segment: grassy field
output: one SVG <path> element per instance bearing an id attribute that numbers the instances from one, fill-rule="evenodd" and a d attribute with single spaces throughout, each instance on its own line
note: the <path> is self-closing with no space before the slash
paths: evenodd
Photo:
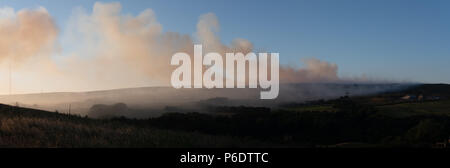
<path id="1" fill-rule="evenodd" d="M 285 108 L 285 110 L 297 112 L 308 112 L 312 111 L 325 112 L 335 112 L 338 110 L 332 107 L 334 106 L 330 105 L 310 105 L 312 106 L 295 107 L 289 108 Z"/>
<path id="2" fill-rule="evenodd" d="M 0 147 L 44 147 L 48 148 L 67 147 L 255 147 L 264 145 L 257 141 L 240 138 L 235 138 L 227 136 L 215 136 L 192 132 L 175 131 L 165 130 L 148 127 L 143 127 L 125 122 L 116 120 L 100 120 L 71 115 L 61 114 L 30 109 L 0 105 Z"/>
<path id="3" fill-rule="evenodd" d="M 399 93 L 390 93 L 364 97 L 342 97 L 338 99 L 305 103 L 289 104 L 278 109 L 272 109 L 257 107 L 219 107 L 218 111 L 233 111 L 227 115 L 216 115 L 216 113 L 169 113 L 156 118 L 140 119 L 115 118 L 109 119 L 94 119 L 86 117 L 4 105 L 0 105 L 0 147 L 42 147 L 46 148 L 75 147 L 155 147 L 170 148 L 179 147 L 186 148 L 209 147 L 356 147 L 387 147 L 391 146 L 408 147 L 431 147 L 438 142 L 448 142 L 450 129 L 450 96 L 446 94 L 439 94 L 431 87 L 419 87 L 421 91 L 416 93 L 442 97 L 438 100 L 403 100 L 400 96 L 416 90 Z M 425 92 L 423 88 L 434 91 Z"/>
<path id="4" fill-rule="evenodd" d="M 406 102 L 394 104 L 385 105 L 381 105 L 375 106 L 378 110 L 378 114 L 385 115 L 393 117 L 406 117 L 418 115 L 450 115 L 450 100 L 444 100 L 442 101 L 416 102 Z M 296 107 L 284 108 L 284 110 L 296 112 L 336 112 L 339 110 L 331 105 L 311 105 L 309 106 L 304 106 Z"/>
<path id="5" fill-rule="evenodd" d="M 445 100 L 443 101 L 419 102 L 415 102 L 396 104 L 392 105 L 378 106 L 379 113 L 382 114 L 395 117 L 404 117 L 418 115 L 450 115 L 450 100 Z"/>

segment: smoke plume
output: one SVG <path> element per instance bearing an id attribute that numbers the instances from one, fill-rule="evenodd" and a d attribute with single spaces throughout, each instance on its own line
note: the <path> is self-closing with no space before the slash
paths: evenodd
<path id="1" fill-rule="evenodd" d="M 286 66 L 285 66 L 280 69 L 280 79 L 282 83 L 305 83 L 322 82 L 326 83 L 327 82 L 336 82 L 340 80 L 338 76 L 338 66 L 335 64 L 333 64 L 313 58 L 304 60 L 306 67 L 298 69 Z"/>
<path id="2" fill-rule="evenodd" d="M 11 61 L 20 62 L 32 57 L 40 56 L 48 56 L 52 50 L 58 33 L 58 31 L 51 17 L 45 8 L 41 7 L 41 8 L 30 10 L 26 9 L 16 12 L 11 8 L 0 8 L 0 61 L 4 61 L 8 59 Z"/>
<path id="3" fill-rule="evenodd" d="M 197 26 L 197 31 L 193 37 L 175 32 L 164 32 L 162 26 L 157 20 L 154 12 L 150 9 L 145 10 L 136 16 L 122 13 L 120 3 L 95 3 L 92 13 L 80 8 L 74 10 L 62 34 L 58 34 L 58 29 L 46 9 L 42 7 L 32 10 L 27 9 L 16 12 L 10 8 L 0 9 L 0 62 L 4 62 L 0 68 L 0 77 L 2 81 L 7 81 L 7 66 L 4 60 L 10 59 L 14 60 L 13 75 L 14 93 L 68 91 L 80 91 L 147 86 L 169 86 L 170 77 L 174 67 L 170 65 L 171 56 L 177 52 L 186 52 L 193 56 L 193 45 L 198 43 L 203 44 L 203 52 L 217 52 L 223 54 L 227 52 L 240 52 L 247 53 L 253 51 L 253 44 L 245 39 L 237 38 L 229 45 L 223 44 L 217 34 L 220 27 L 217 17 L 211 13 L 200 16 Z M 340 80 L 337 74 L 337 65 L 314 59 L 307 59 L 305 68 L 298 69 L 281 65 L 280 74 L 281 82 L 289 83 L 302 82 L 330 82 Z M 0 86 L 0 92 L 4 93 L 8 89 L 4 86 Z"/>

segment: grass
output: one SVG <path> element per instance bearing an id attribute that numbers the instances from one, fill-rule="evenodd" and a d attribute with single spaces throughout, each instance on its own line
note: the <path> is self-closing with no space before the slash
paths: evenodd
<path id="1" fill-rule="evenodd" d="M 287 108 L 286 110 L 290 111 L 299 112 L 308 112 L 312 111 L 327 112 L 335 112 L 338 110 L 332 107 L 334 106 L 330 105 L 312 105 L 310 106 L 305 106 L 299 107 Z"/>
<path id="2" fill-rule="evenodd" d="M 98 147 L 164 147 L 162 148 L 173 147 L 257 147 L 264 144 L 258 141 L 227 136 L 215 136 L 192 132 L 175 131 L 165 130 L 148 127 L 143 127 L 115 120 L 100 120 L 71 115 L 61 114 L 37 110 L 13 107 L 2 105 L 0 107 L 0 147 L 43 147 L 47 148 Z"/>
<path id="3" fill-rule="evenodd" d="M 378 106 L 378 108 L 381 114 L 387 115 L 395 117 L 404 117 L 418 115 L 450 115 L 450 100 L 446 100 L 442 101 L 420 102 L 415 102 L 405 103 L 390 105 Z"/>

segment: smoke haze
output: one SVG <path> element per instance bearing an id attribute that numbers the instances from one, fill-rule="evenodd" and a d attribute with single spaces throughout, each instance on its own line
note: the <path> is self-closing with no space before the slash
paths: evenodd
<path id="1" fill-rule="evenodd" d="M 95 3 L 91 13 L 82 8 L 75 8 L 62 32 L 54 22 L 50 13 L 44 8 L 15 10 L 11 8 L 0 8 L 0 79 L 4 84 L 0 85 L 0 94 L 8 94 L 10 89 L 13 96 L 0 96 L 0 102 L 53 111 L 68 111 L 69 104 L 75 114 L 88 114 L 91 107 L 98 104 L 126 103 L 117 105 L 128 112 L 125 116 L 146 117 L 155 113 L 143 113 L 127 114 L 133 111 L 127 108 L 150 110 L 154 112 L 165 112 L 165 107 L 180 107 L 186 110 L 201 110 L 202 102 L 213 102 L 225 105 L 275 106 L 280 103 L 295 102 L 325 98 L 335 98 L 343 95 L 350 91 L 355 95 L 360 95 L 401 88 L 400 86 L 382 85 L 372 85 L 357 87 L 342 85 L 324 85 L 308 83 L 344 83 L 353 82 L 362 83 L 370 81 L 360 77 L 349 79 L 339 78 L 337 65 L 313 58 L 303 59 L 304 67 L 298 68 L 280 65 L 280 81 L 282 85 L 279 98 L 271 102 L 259 100 L 259 89 L 207 89 L 177 90 L 169 87 L 171 74 L 176 67 L 170 65 L 171 56 L 178 52 L 185 52 L 193 57 L 193 44 L 203 44 L 203 53 L 216 52 L 224 55 L 229 52 L 241 52 L 245 54 L 254 51 L 254 46 L 248 39 L 236 38 L 228 45 L 223 43 L 217 34 L 220 28 L 219 20 L 212 12 L 200 16 L 193 36 L 172 32 L 165 32 L 151 9 L 144 10 L 135 16 L 122 13 L 120 3 Z M 118 88 L 136 88 L 134 89 L 110 90 Z M 109 90 L 111 91 L 88 92 L 93 90 Z M 100 107 L 109 109 L 110 106 L 95 106 Z M 214 99 L 222 96 L 227 99 Z M 41 94 L 23 94 L 25 93 L 43 93 Z M 215 100 L 224 100 L 224 102 L 215 102 Z M 63 93 L 46 93 L 48 92 L 65 92 Z"/>
<path id="2" fill-rule="evenodd" d="M 245 39 L 237 38 L 229 45 L 223 44 L 217 34 L 220 27 L 217 17 L 211 12 L 200 16 L 194 37 L 174 32 L 164 32 L 163 27 L 157 20 L 154 12 L 150 9 L 145 10 L 136 16 L 122 13 L 120 3 L 103 3 L 97 2 L 94 6 L 91 14 L 82 8 L 74 9 L 63 34 L 60 33 L 51 16 L 43 6 L 37 9 L 24 9 L 16 12 L 11 8 L 0 9 L 0 56 L 0 73 L 2 81 L 8 81 L 9 66 L 12 66 L 12 92 L 16 94 L 20 93 L 41 92 L 99 90 L 148 86 L 169 86 L 170 77 L 174 67 L 170 65 L 171 56 L 177 52 L 185 52 L 193 55 L 193 45 L 197 43 L 203 44 L 203 52 L 217 52 L 223 54 L 227 52 L 240 52 L 247 53 L 253 51 L 253 44 Z M 281 66 L 280 72 L 281 82 L 287 83 L 310 82 L 332 82 L 340 80 L 337 73 L 338 66 L 312 58 L 305 60 L 306 68 L 296 68 Z M 8 86 L 3 84 L 0 89 L 1 93 L 8 93 Z"/>

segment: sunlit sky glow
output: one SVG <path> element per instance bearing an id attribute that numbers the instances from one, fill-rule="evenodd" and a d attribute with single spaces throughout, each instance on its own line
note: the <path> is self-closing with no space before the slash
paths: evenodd
<path id="1" fill-rule="evenodd" d="M 154 11 L 165 32 L 176 32 L 191 35 L 196 31 L 196 25 L 200 15 L 211 12 L 216 15 L 220 23 L 220 36 L 222 41 L 227 44 L 237 37 L 248 39 L 258 49 L 280 53 L 281 63 L 295 65 L 303 58 L 313 57 L 339 65 L 339 75 L 348 77 L 365 75 L 377 79 L 414 81 L 432 83 L 450 83 L 450 1 L 442 0 L 364 0 L 360 1 L 342 0 L 255 1 L 203 0 L 186 1 L 164 0 L 119 0 L 122 6 L 123 13 L 129 13 L 135 15 L 148 8 Z M 10 7 L 19 10 L 25 8 L 45 7 L 55 20 L 58 27 L 63 35 L 73 9 L 81 7 L 91 12 L 95 0 L 42 0 L 38 1 L 26 0 L 1 0 L 0 7 Z"/>

